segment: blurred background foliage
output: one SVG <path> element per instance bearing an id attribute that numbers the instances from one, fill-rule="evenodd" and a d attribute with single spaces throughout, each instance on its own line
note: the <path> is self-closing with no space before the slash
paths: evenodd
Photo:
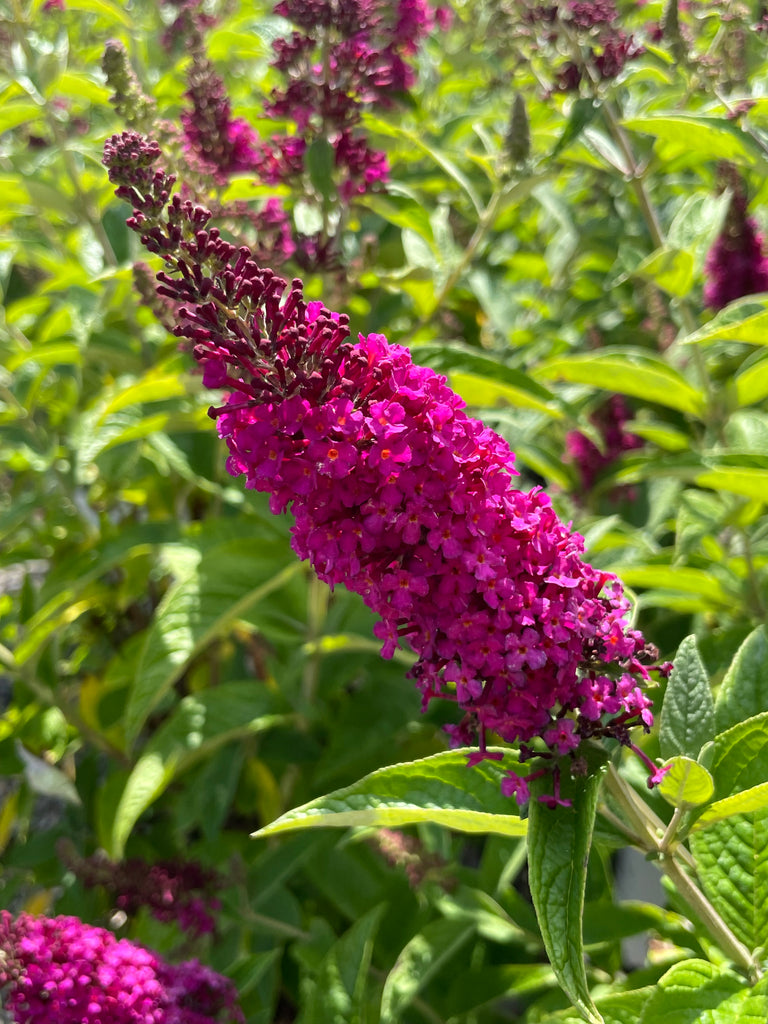
<path id="1" fill-rule="evenodd" d="M 526 889 L 522 840 L 469 838 L 424 825 L 408 834 L 319 831 L 254 843 L 247 835 L 282 812 L 381 766 L 443 750 L 449 709 L 421 715 L 405 652 L 381 662 L 370 615 L 356 596 L 320 586 L 290 552 L 288 520 L 270 516 L 264 499 L 229 479 L 199 376 L 135 287 L 138 247 L 100 161 L 104 139 L 126 127 L 111 103 L 100 60 L 107 40 L 120 40 L 159 119 L 177 124 L 184 107 L 188 56 L 160 44 L 176 12 L 171 4 L 8 0 L 0 6 L 0 282 L 3 292 L 0 385 L 0 700 L 0 889 L 3 906 L 103 920 L 163 952 L 193 953 L 237 980 L 248 1021 L 543 1021 L 566 1002 L 546 965 Z M 765 618 L 768 595 L 768 373 L 765 299 L 746 299 L 717 315 L 704 304 L 705 258 L 725 225 L 737 178 L 759 223 L 765 223 L 768 101 L 760 92 L 768 57 L 756 10 L 725 1 L 671 5 L 622 3 L 621 24 L 645 49 L 603 80 L 588 56 L 576 83 L 566 66 L 588 45 L 575 28 L 553 38 L 534 1 L 454 0 L 451 25 L 434 29 L 414 58 L 417 81 L 398 105 L 365 113 L 363 127 L 392 165 L 389 183 L 346 204 L 335 266 L 274 268 L 289 277 L 301 270 L 309 294 L 351 314 L 354 330 L 382 332 L 449 376 L 454 387 L 516 450 L 523 488 L 542 484 L 584 537 L 592 563 L 617 572 L 636 595 L 637 621 L 666 658 L 692 632 L 716 683 L 741 640 Z M 705 952 L 676 911 L 638 902 L 614 905 L 610 836 L 591 861 L 585 927 L 593 982 L 623 977 L 619 939 L 650 929 L 657 937 L 648 960 L 622 983 L 631 991 L 652 983 L 674 960 Z M 194 860 L 219 873 L 215 933 L 192 936 L 143 909 L 122 915 L 109 888 L 85 886 L 79 860 L 99 850 L 152 863 Z M 222 0 L 204 37 L 208 57 L 225 83 L 233 111 L 266 137 L 276 128 L 263 112 L 264 96 L 279 84 L 270 46 L 289 28 L 266 4 Z M 300 230 L 308 198 L 235 173 L 223 181 L 198 180 L 198 199 L 260 206 L 277 193 Z"/>

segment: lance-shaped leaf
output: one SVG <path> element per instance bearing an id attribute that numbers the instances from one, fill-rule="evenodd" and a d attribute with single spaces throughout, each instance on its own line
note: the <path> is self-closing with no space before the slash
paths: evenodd
<path id="1" fill-rule="evenodd" d="M 689 636 L 682 641 L 675 656 L 673 669 L 667 687 L 661 714 L 659 739 L 662 756 L 666 758 L 682 755 L 695 759 L 706 742 L 714 738 L 715 730 L 715 718 L 714 705 L 708 677 L 697 649 L 695 636 Z"/>
<path id="2" fill-rule="evenodd" d="M 223 634 L 237 618 L 286 583 L 291 576 L 300 571 L 300 563 L 293 562 L 286 568 L 284 559 L 275 556 L 273 551 L 254 550 L 253 542 L 236 541 L 216 548 L 206 553 L 193 573 L 170 588 L 158 608 L 148 634 L 128 701 L 125 717 L 125 731 L 129 743 L 135 740 L 148 716 L 183 673 L 192 659 L 215 638 Z"/>
<path id="3" fill-rule="evenodd" d="M 526 822 L 520 819 L 514 802 L 501 794 L 500 785 L 506 769 L 515 769 L 519 765 L 505 758 L 504 762 L 486 760 L 471 768 L 467 766 L 468 748 L 433 755 L 417 761 L 393 765 L 373 772 L 354 784 L 309 802 L 284 814 L 254 834 L 258 838 L 285 832 L 321 826 L 343 827 L 364 826 L 396 827 L 424 822 L 429 822 L 459 831 L 518 836 L 525 835 Z"/>
<path id="4" fill-rule="evenodd" d="M 705 403 L 703 393 L 695 388 L 678 372 L 661 359 L 639 349 L 613 348 L 604 350 L 597 354 L 579 354 L 548 359 L 537 368 L 536 376 L 546 379 L 560 379 L 577 383 L 583 383 L 607 390 L 636 397 L 697 416 L 703 413 Z"/>
<path id="5" fill-rule="evenodd" d="M 354 923 L 348 931 L 333 944 L 323 959 L 315 977 L 302 992 L 303 998 L 297 1024 L 325 1024 L 329 1021 L 366 1021 L 366 1003 L 369 998 L 368 990 L 371 981 L 370 968 L 375 936 L 385 908 L 385 904 L 379 904 Z"/>
<path id="6" fill-rule="evenodd" d="M 565 774 L 560 794 L 571 802 L 571 806 L 548 807 L 536 798 L 551 793 L 553 779 L 548 774 L 532 783 L 529 807 L 528 853 L 530 890 L 547 954 L 560 984 L 577 1009 L 590 1024 L 603 1024 L 603 1018 L 595 1007 L 589 992 L 584 961 L 582 927 L 587 867 L 601 776 L 598 770 L 583 778 L 573 778 Z"/>
<path id="7" fill-rule="evenodd" d="M 132 828 L 140 816 L 165 790 L 173 779 L 204 758 L 209 757 L 225 743 L 266 730 L 284 719 L 278 701 L 263 685 L 250 681 L 228 683 L 183 699 L 167 721 L 154 734 L 147 744 L 128 778 L 116 808 L 112 828 L 109 856 L 119 860 Z"/>
<path id="8" fill-rule="evenodd" d="M 742 644 L 729 668 L 718 692 L 715 704 L 716 728 L 722 732 L 753 716 L 757 715 L 768 709 L 768 640 L 764 627 L 760 626 L 751 633 Z"/>
<path id="9" fill-rule="evenodd" d="M 381 1012 L 381 1024 L 395 1024 L 404 1019 L 402 1013 L 423 988 L 464 945 L 474 934 L 474 926 L 466 921 L 441 919 L 429 923 L 404 947 L 386 981 L 382 995 Z"/>

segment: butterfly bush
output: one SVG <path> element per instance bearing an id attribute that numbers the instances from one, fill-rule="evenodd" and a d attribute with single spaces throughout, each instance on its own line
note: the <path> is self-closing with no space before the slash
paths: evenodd
<path id="1" fill-rule="evenodd" d="M 643 690 L 655 652 L 629 624 L 629 604 L 617 579 L 583 561 L 583 539 L 558 519 L 546 493 L 516 489 L 514 456 L 505 440 L 466 413 L 463 401 L 435 371 L 414 364 L 408 350 L 375 333 L 351 339 L 347 316 L 304 299 L 301 281 L 287 282 L 255 262 L 249 250 L 224 242 L 206 210 L 171 194 L 174 179 L 156 167 L 160 147 L 132 132 L 108 140 L 104 159 L 119 195 L 135 207 L 129 223 L 149 250 L 161 256 L 167 269 L 158 275 L 159 292 L 178 305 L 177 335 L 188 343 L 202 367 L 206 386 L 226 392 L 224 405 L 211 410 L 230 452 L 226 468 L 249 487 L 269 494 L 273 513 L 293 513 L 292 546 L 299 557 L 310 561 L 321 580 L 359 593 L 380 619 L 374 628 L 387 659 L 404 643 L 418 655 L 411 673 L 426 704 L 437 698 L 453 701 L 464 716 L 448 730 L 455 745 L 479 743 L 471 761 L 504 756 L 485 749 L 488 732 L 523 746 L 523 755 L 570 756 L 574 770 L 587 770 L 578 752 L 583 740 L 608 736 L 630 746 L 629 728 L 652 723 L 651 702 Z M 525 779 L 510 772 L 502 788 L 523 802 L 529 797 Z M 661 776 L 649 761 L 651 784 Z"/>
<path id="2" fill-rule="evenodd" d="M 169 50 L 183 48 L 190 55 L 180 128 L 158 121 L 152 131 L 180 151 L 188 172 L 186 185 L 199 195 L 222 189 L 233 174 L 250 174 L 263 185 L 287 187 L 293 196 L 302 196 L 303 213 L 297 218 L 293 205 L 273 195 L 258 210 L 243 202 L 210 204 L 218 217 L 255 232 L 254 250 L 262 261 L 279 265 L 291 259 L 303 270 L 339 271 L 339 237 L 352 199 L 381 187 L 390 175 L 385 153 L 370 146 L 367 132 L 361 128 L 362 114 L 391 108 L 416 79 L 412 63 L 419 41 L 436 28 L 448 28 L 451 13 L 445 8 L 433 8 L 424 0 L 321 0 L 280 0 L 272 11 L 290 27 L 273 41 L 271 66 L 283 82 L 272 89 L 264 103 L 260 118 L 273 121 L 278 131 L 264 138 L 243 118 L 234 116 L 224 81 L 209 58 L 205 35 L 216 22 L 199 0 L 163 0 L 172 22 L 161 40 Z M 131 129 L 149 130 L 137 115 L 138 85 L 123 53 L 114 42 L 103 66 L 114 93 L 112 101 Z"/>
<path id="3" fill-rule="evenodd" d="M 0 988 L 3 992 L 3 1005 L 14 1024 L 206 1024 L 244 1024 L 244 1018 L 236 1003 L 236 991 L 229 980 L 194 960 L 172 965 L 151 951 L 73 917 L 40 917 L 22 913 L 15 919 L 5 910 L 0 913 Z"/>

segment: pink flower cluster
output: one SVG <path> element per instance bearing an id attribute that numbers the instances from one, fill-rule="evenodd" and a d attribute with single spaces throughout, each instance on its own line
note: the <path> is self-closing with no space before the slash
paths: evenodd
<path id="1" fill-rule="evenodd" d="M 632 417 L 632 413 L 624 398 L 619 395 L 613 395 L 590 416 L 590 421 L 596 428 L 601 438 L 602 444 L 599 448 L 587 435 L 580 431 L 569 432 L 566 437 L 566 446 L 568 453 L 578 469 L 584 491 L 591 490 L 601 472 L 609 466 L 624 452 L 637 449 L 643 446 L 642 438 L 625 430 L 624 426 Z"/>
<path id="2" fill-rule="evenodd" d="M 705 262 L 704 273 L 705 278 L 704 303 L 715 311 L 742 297 L 768 291 L 768 259 L 764 252 L 764 239 L 754 219 L 747 215 L 747 202 L 742 190 L 738 186 L 732 198 L 725 225 L 708 254 Z"/>
<path id="3" fill-rule="evenodd" d="M 232 982 L 194 960 L 174 966 L 151 951 L 73 917 L 38 917 L 23 913 L 15 919 L 5 910 L 0 913 L 0 986 L 3 990 L 3 1004 L 15 1024 L 148 1024 L 245 1024 Z"/>
<path id="4" fill-rule="evenodd" d="M 408 351 L 375 333 L 350 341 L 347 317 L 303 298 L 301 281 L 287 282 L 254 263 L 250 252 L 224 242 L 216 229 L 203 230 L 206 212 L 172 199 L 165 222 L 158 214 L 158 195 L 145 195 L 128 223 L 140 231 L 145 245 L 162 254 L 171 273 L 160 273 L 161 291 L 178 305 L 180 321 L 175 333 L 192 344 L 207 386 L 229 392 L 224 406 L 211 411 L 229 448 L 228 471 L 245 477 L 245 486 L 269 493 L 273 512 L 293 512 L 292 544 L 299 557 L 309 559 L 321 580 L 356 591 L 381 619 L 374 629 L 388 658 L 404 642 L 419 657 L 412 672 L 426 704 L 435 697 L 455 701 L 465 718 L 449 730 L 457 745 L 479 740 L 482 758 L 489 730 L 508 742 L 539 743 L 551 755 L 574 754 L 584 739 L 607 735 L 627 744 L 631 725 L 651 725 L 650 701 L 641 688 L 654 653 L 628 622 L 629 605 L 616 578 L 582 561 L 583 541 L 558 519 L 547 496 L 537 489 L 526 493 L 514 488 L 514 457 L 505 441 L 464 411 L 464 403 L 437 373 L 414 364 Z M 104 158 L 122 196 L 142 181 L 167 196 L 167 179 L 147 166 L 131 169 L 131 161 L 149 159 L 150 143 L 144 151 L 131 134 L 109 140 Z M 509 789 L 525 800 L 525 785 L 514 775 Z"/>
<path id="5" fill-rule="evenodd" d="M 135 915 L 141 907 L 147 907 L 154 918 L 165 923 L 175 921 L 182 930 L 198 935 L 214 932 L 215 923 L 212 913 L 221 905 L 210 893 L 219 883 L 218 875 L 195 862 L 162 861 L 151 865 L 135 857 L 119 863 L 113 863 L 106 855 L 97 853 L 87 858 L 80 858 L 68 849 L 62 849 L 60 853 L 64 861 L 86 888 L 103 887 L 113 894 L 114 906 L 129 915 Z"/>

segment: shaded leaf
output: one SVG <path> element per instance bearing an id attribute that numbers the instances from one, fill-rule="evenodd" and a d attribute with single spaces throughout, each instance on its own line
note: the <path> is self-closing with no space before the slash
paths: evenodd
<path id="1" fill-rule="evenodd" d="M 382 996 L 381 1011 L 381 1024 L 396 1024 L 402 1019 L 401 1014 L 429 981 L 452 959 L 474 934 L 474 927 L 464 921 L 450 920 L 437 920 L 429 923 L 404 947 L 386 980 Z"/>
<path id="2" fill-rule="evenodd" d="M 126 840 L 139 817 L 162 793 L 171 781 L 203 758 L 209 757 L 224 744 L 245 736 L 261 732 L 284 720 L 284 715 L 279 714 L 279 703 L 263 684 L 253 681 L 225 683 L 213 689 L 183 698 L 168 720 L 156 731 L 144 748 L 125 785 L 116 808 L 111 833 L 110 856 L 117 860 L 121 857 Z"/>
<path id="3" fill-rule="evenodd" d="M 249 543 L 238 541 L 214 549 L 204 555 L 195 571 L 169 589 L 157 610 L 148 633 L 128 700 L 124 722 L 126 736 L 130 744 L 135 740 L 147 717 L 182 674 L 194 656 L 230 627 L 233 622 L 260 601 L 284 585 L 292 576 L 301 571 L 300 563 L 285 564 L 285 559 L 277 557 L 281 552 L 257 550 Z"/>

